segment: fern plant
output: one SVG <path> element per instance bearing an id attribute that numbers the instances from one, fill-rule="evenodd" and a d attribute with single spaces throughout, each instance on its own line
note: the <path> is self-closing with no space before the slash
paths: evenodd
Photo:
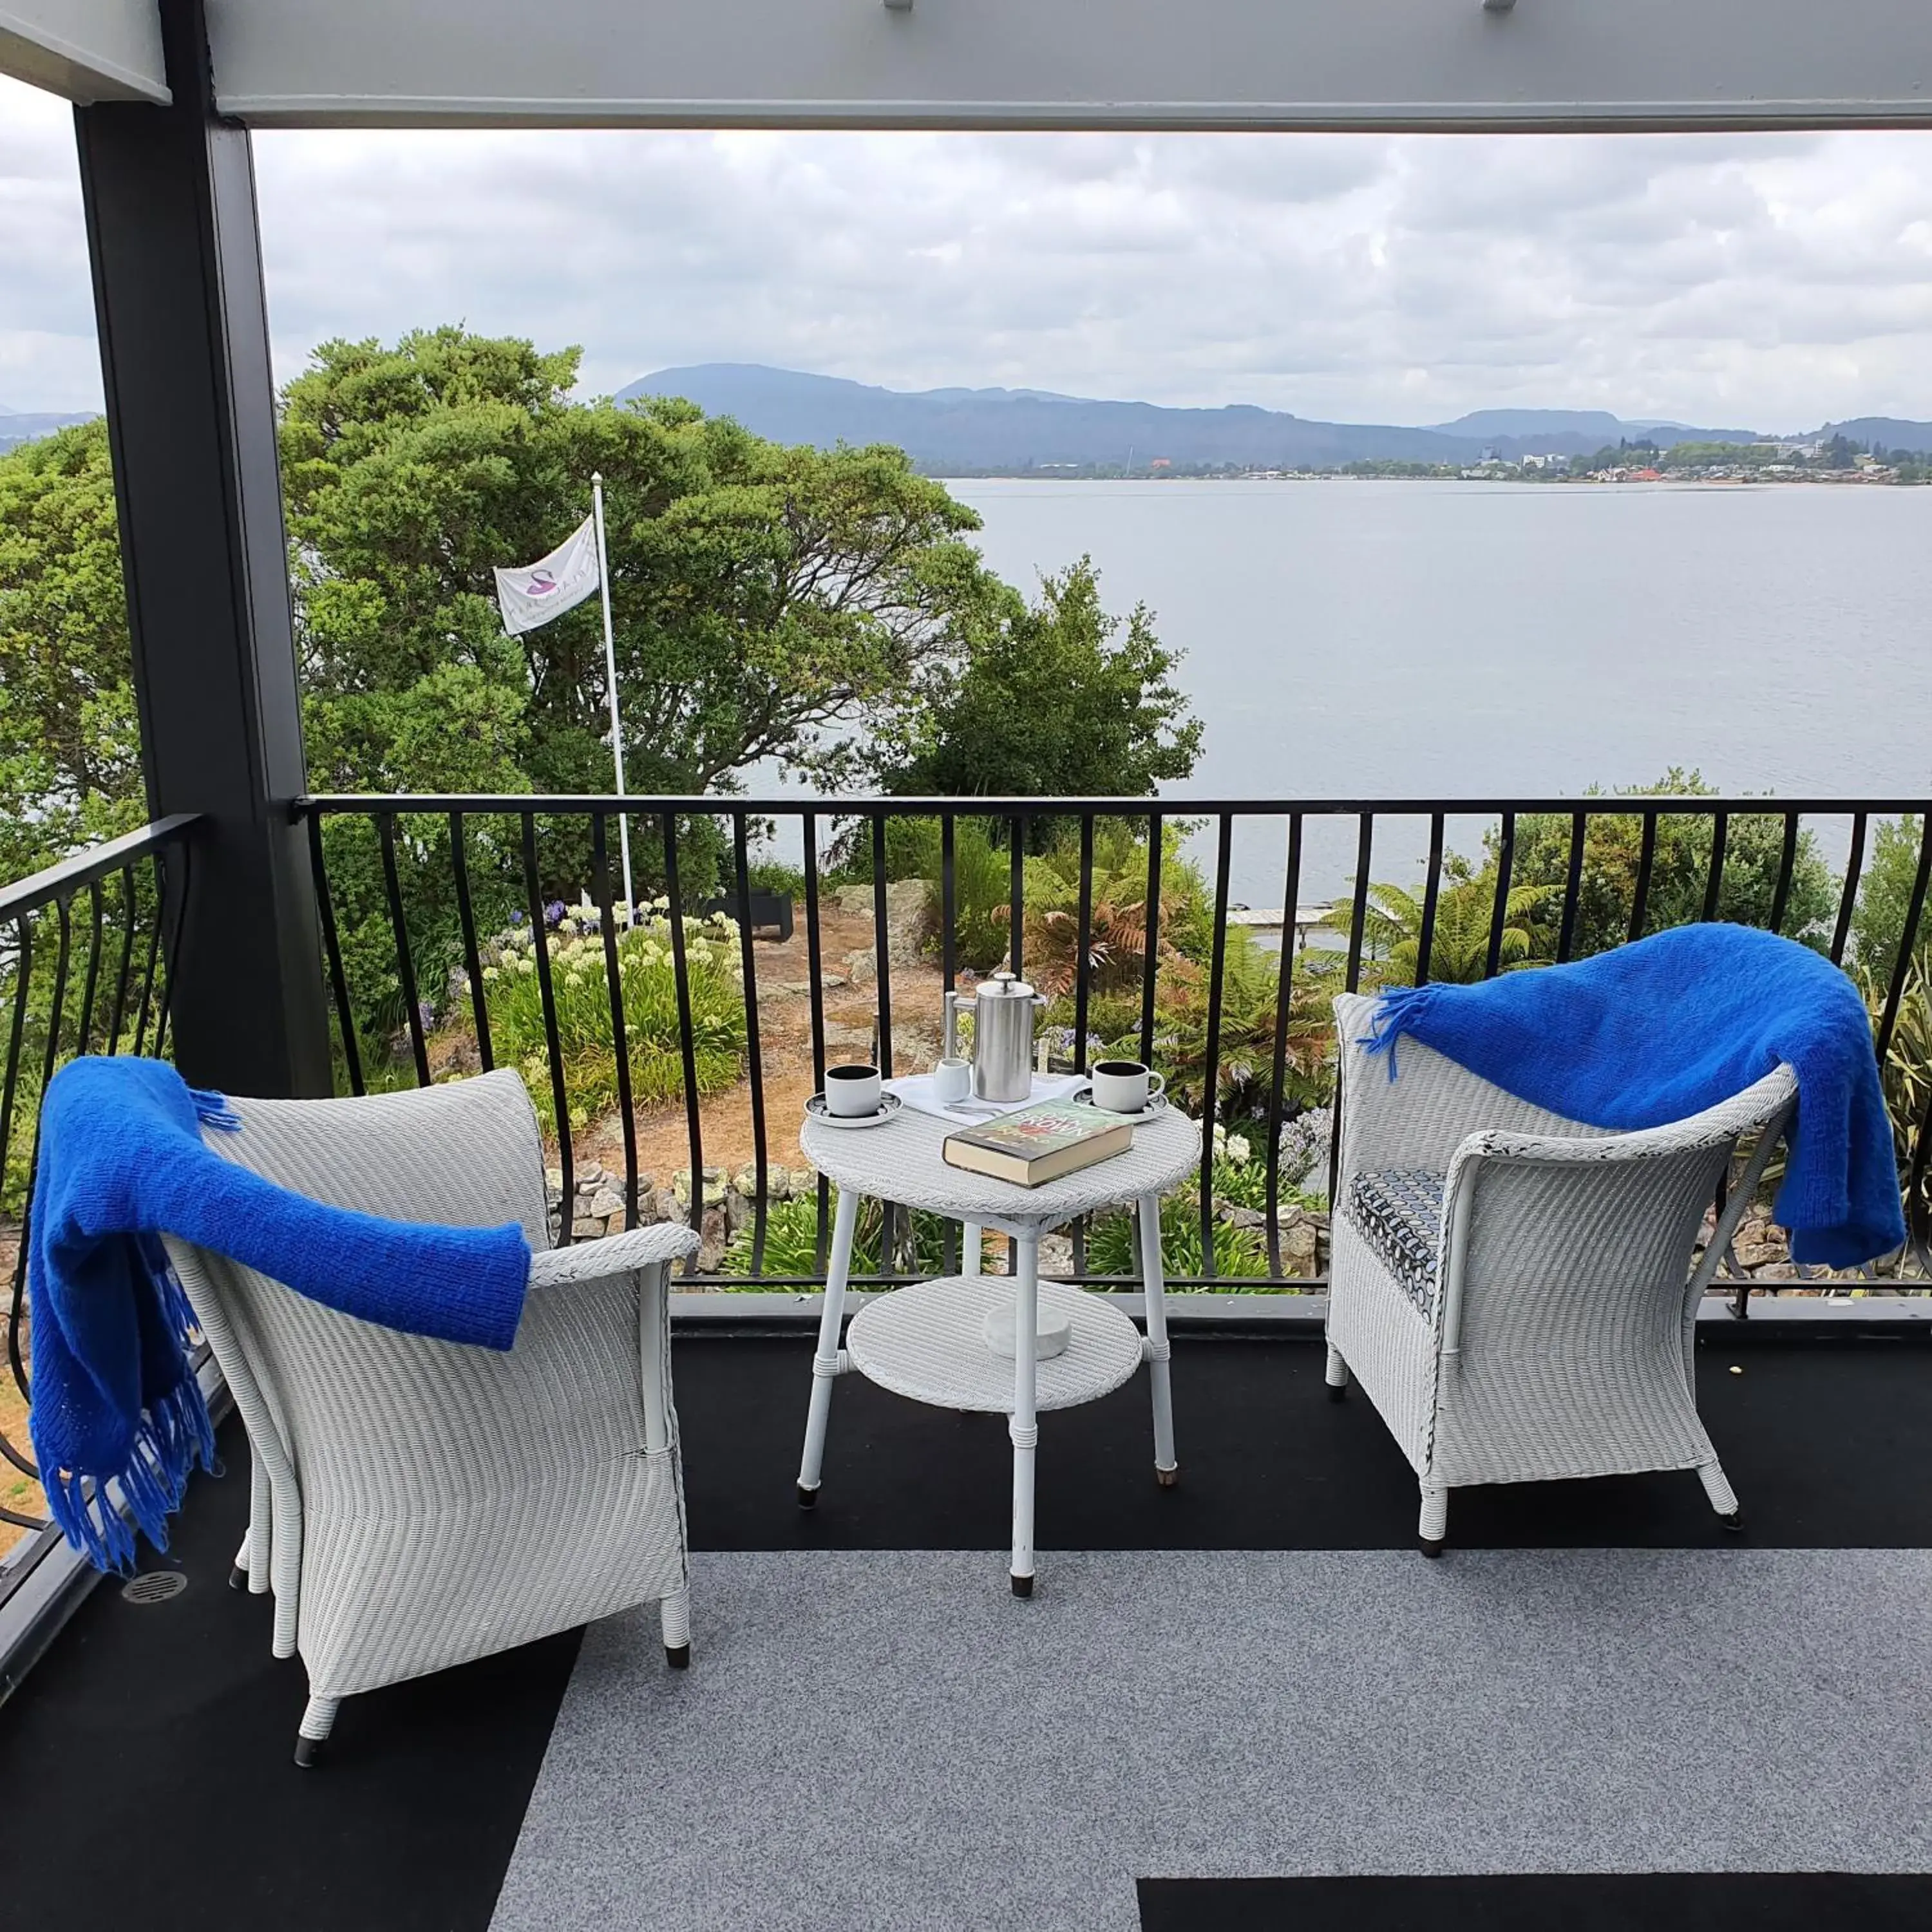
<path id="1" fill-rule="evenodd" d="M 1486 977 L 1495 910 L 1496 879 L 1486 874 L 1444 882 L 1438 892 L 1430 951 L 1429 977 L 1437 982 L 1472 984 Z M 1382 962 L 1383 979 L 1389 984 L 1413 985 L 1416 982 L 1425 908 L 1424 898 L 1392 884 L 1380 883 L 1367 888 L 1363 930 L 1372 956 Z M 1538 963 L 1534 922 L 1558 890 L 1542 884 L 1514 885 L 1504 896 L 1504 920 L 1498 955 L 1499 970 L 1510 970 Z"/>

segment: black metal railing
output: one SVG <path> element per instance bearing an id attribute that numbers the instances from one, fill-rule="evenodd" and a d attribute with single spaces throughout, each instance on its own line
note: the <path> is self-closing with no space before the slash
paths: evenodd
<path id="1" fill-rule="evenodd" d="M 166 1054 L 168 1047 L 171 984 L 167 962 L 178 958 L 179 923 L 187 898 L 195 816 L 178 814 L 94 848 L 0 891 L 0 1280 L 6 1286 L 5 1351 L 12 1390 L 22 1409 L 31 1394 L 31 1352 L 25 1283 L 40 1095 L 58 1066 L 82 1053 Z M 50 1535 L 33 1486 L 38 1477 L 22 1430 L 0 1418 L 0 1455 L 8 1471 L 9 1497 L 0 1500 L 0 1522 Z M 0 1602 L 22 1579 L 28 1564 L 13 1561 L 0 1574 Z"/>
<path id="2" fill-rule="evenodd" d="M 556 1138 L 561 1241 L 572 1238 L 583 1060 L 560 1016 L 564 993 L 581 1004 L 581 952 L 560 988 L 548 942 L 520 949 L 516 933 L 544 934 L 568 887 L 588 892 L 580 937 L 598 940 L 612 1077 L 604 1094 L 622 1143 L 623 1225 L 640 1219 L 639 1121 L 680 1107 L 691 1214 L 701 1220 L 706 1195 L 705 1075 L 693 1001 L 693 939 L 682 916 L 662 922 L 659 1033 L 675 1022 L 676 1078 L 658 1077 L 659 1107 L 636 1092 L 640 1016 L 628 1008 L 610 860 L 613 819 L 622 813 L 661 901 L 751 904 L 759 849 L 791 854 L 805 934 L 804 1023 L 788 1029 L 791 1056 L 818 1086 L 836 1051 L 826 994 L 844 980 L 826 957 L 828 888 L 843 880 L 870 910 L 868 1051 L 888 1073 L 904 1070 L 908 976 L 938 974 L 932 994 L 989 965 L 988 933 L 1016 971 L 1060 948 L 1064 1067 L 1084 1072 L 1104 1009 L 1102 1043 L 1161 1066 L 1200 1120 L 1202 1171 L 1190 1219 L 1200 1263 L 1175 1271 L 1176 1286 L 1317 1289 L 1320 1274 L 1283 1248 L 1292 1182 L 1282 1168 L 1283 1128 L 1323 1100 L 1326 997 L 1404 977 L 1490 977 L 1521 959 L 1562 961 L 1686 918 L 1733 918 L 1808 940 L 1862 974 L 1881 1064 L 1899 1062 L 1906 1016 L 1913 1058 L 1889 1076 L 1900 1124 L 1911 1249 L 1886 1286 L 1913 1292 L 1932 1269 L 1932 996 L 1924 977 L 1932 824 L 1924 799 L 1846 801 L 1626 796 L 1528 800 L 1190 800 L 521 796 L 322 796 L 304 801 L 346 1088 L 436 1078 L 452 1035 L 467 1034 L 446 1066 L 494 1065 L 505 1039 L 490 993 L 511 955 L 536 986 L 520 1063 Z M 742 1094 L 750 1135 L 748 1220 L 732 1246 L 728 1285 L 812 1287 L 824 1280 L 827 1188 L 818 1180 L 812 1266 L 773 1266 L 772 1136 L 794 1132 L 770 1099 L 783 1052 L 748 923 L 736 932 L 742 1035 L 724 1085 Z M 1875 827 L 1916 818 L 1916 848 L 1890 958 L 1848 958 Z M 933 922 L 923 959 L 910 961 L 888 916 L 897 839 L 905 828 L 928 828 L 922 878 Z M 1284 921 L 1278 959 L 1264 960 L 1234 922 L 1236 849 L 1246 874 L 1278 884 Z M 888 1209 L 872 1272 L 890 1280 L 912 1264 L 916 1232 Z M 1339 884 L 1316 932 L 1298 943 L 1297 908 L 1319 863 Z M 1627 890 L 1592 859 L 1592 835 L 1614 824 L 1635 852 Z M 1262 1181 L 1240 1175 L 1250 1209 L 1229 1198 L 1237 1162 L 1216 1131 L 1261 1142 Z M 1394 909 L 1376 879 L 1419 865 L 1421 888 Z M 1058 854 L 1051 906 L 1030 884 L 1030 855 Z M 1074 1277 L 1100 1283 L 1085 1226 L 1074 1229 Z M 1217 1256 L 1217 1232 L 1245 1224 L 1252 1232 L 1232 1268 Z M 1845 864 L 1829 878 L 1814 838 L 1844 832 Z M 1330 1114 L 1327 1187 L 1330 1196 L 1340 1124 Z M 1746 1312 L 1753 1283 L 1738 1276 L 1736 1308 Z M 1183 846 L 1199 854 L 1191 871 L 1175 872 Z M 1697 877 L 1685 878 L 1687 836 L 1696 851 Z M 1103 904 L 1099 839 L 1110 840 Z"/>

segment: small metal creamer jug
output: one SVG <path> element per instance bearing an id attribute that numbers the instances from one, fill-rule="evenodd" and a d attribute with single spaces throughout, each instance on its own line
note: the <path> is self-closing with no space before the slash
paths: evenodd
<path id="1" fill-rule="evenodd" d="M 958 1055 L 958 1010 L 963 1003 L 974 1010 L 973 1088 L 976 1097 L 994 1102 L 1024 1101 L 1030 1094 L 1034 1062 L 1035 1011 L 1046 1000 L 1034 988 L 1007 970 L 997 971 L 970 997 L 951 991 L 944 994 L 944 1052 L 949 1058 Z"/>

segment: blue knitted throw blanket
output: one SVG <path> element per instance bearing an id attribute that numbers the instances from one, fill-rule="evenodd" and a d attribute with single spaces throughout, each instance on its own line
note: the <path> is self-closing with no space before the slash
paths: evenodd
<path id="1" fill-rule="evenodd" d="M 1898 1248 L 1906 1238 L 1893 1142 L 1865 1006 L 1848 977 L 1820 953 L 1759 929 L 1714 922 L 1675 928 L 1576 964 L 1514 972 L 1484 983 L 1394 988 L 1381 997 L 1365 1046 L 1388 1054 L 1390 1078 L 1396 1077 L 1395 1041 L 1408 1034 L 1516 1097 L 1588 1124 L 1616 1131 L 1648 1128 L 1684 1118 L 1736 1095 L 1784 1062 L 1794 1068 L 1799 1089 L 1798 1112 L 1774 1211 L 1798 1262 L 1851 1267 Z"/>
<path id="2" fill-rule="evenodd" d="M 130 1568 L 136 1550 L 133 1529 L 110 1505 L 89 1508 L 89 1490 L 116 1481 L 137 1526 L 160 1550 L 193 1467 L 213 1465 L 211 1424 L 188 1353 L 194 1318 L 158 1238 L 164 1232 L 226 1256 L 326 1305 L 374 1323 L 448 1340 L 508 1350 L 514 1340 L 527 1282 L 530 1251 L 520 1228 L 428 1227 L 396 1222 L 314 1203 L 221 1157 L 202 1143 L 200 1126 L 236 1132 L 242 1124 L 219 1094 L 194 1090 L 165 1063 L 123 1055 L 75 1060 L 50 1082 L 44 1097 L 26 1270 L 32 1324 L 31 1436 L 52 1517 L 74 1545 L 102 1569 Z"/>

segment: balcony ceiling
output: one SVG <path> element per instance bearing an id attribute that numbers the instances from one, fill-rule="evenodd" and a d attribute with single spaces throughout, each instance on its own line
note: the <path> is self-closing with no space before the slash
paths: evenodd
<path id="1" fill-rule="evenodd" d="M 1183 129 L 1642 129 L 1909 125 L 1932 122 L 1932 7 L 1911 0 L 913 0 L 904 7 L 866 0 L 207 0 L 216 88 L 221 110 L 255 126 L 588 125 Z M 0 0 L 0 68 L 80 100 L 165 98 L 152 0 Z"/>

